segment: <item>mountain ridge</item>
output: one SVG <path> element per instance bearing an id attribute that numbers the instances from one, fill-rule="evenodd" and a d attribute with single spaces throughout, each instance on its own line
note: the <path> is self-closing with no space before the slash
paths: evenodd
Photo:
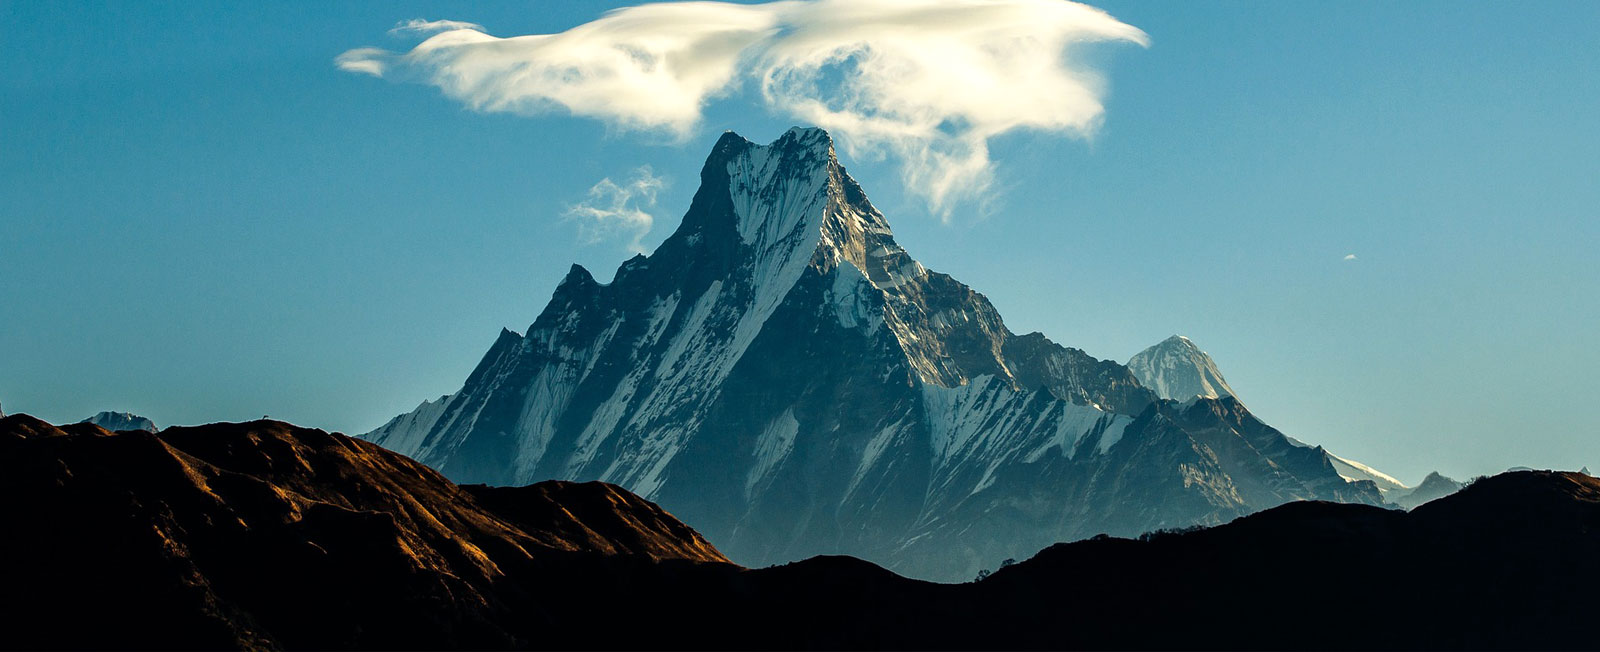
<path id="1" fill-rule="evenodd" d="M 689 527 L 615 485 L 550 482 L 515 488 L 458 486 L 410 459 L 344 435 L 269 421 L 113 433 L 88 423 L 58 427 L 21 415 L 0 419 L 0 506 L 12 536 L 0 537 L 0 555 L 15 562 L 0 604 L 10 618 L 0 644 L 19 648 L 842 649 L 1104 649 L 1108 648 L 1345 649 L 1579 648 L 1593 641 L 1588 617 L 1600 606 L 1600 556 L 1600 480 L 1579 473 L 1508 472 L 1409 511 L 1303 500 L 1199 530 L 1154 532 L 1132 539 L 1102 537 L 1050 546 L 977 582 L 937 584 L 910 579 L 858 558 L 825 555 L 761 570 L 729 564 Z M 1338 580 L 1364 576 L 1431 591 L 1402 617 L 1373 605 L 1371 583 Z M 1201 410 L 1214 415 L 1237 402 L 1219 403 Z"/>
<path id="2" fill-rule="evenodd" d="M 1375 489 L 1341 482 L 1329 462 L 1295 452 L 1284 437 L 1235 404 L 1183 418 L 1181 405 L 1167 405 L 1125 366 L 1054 343 L 1041 334 L 1013 334 L 986 297 L 949 276 L 924 267 L 897 244 L 886 219 L 841 165 L 825 131 L 795 128 L 767 146 L 727 132 L 718 140 L 701 171 L 702 181 L 678 229 L 653 252 L 624 261 L 608 285 L 574 265 L 524 336 L 505 329 L 458 392 L 421 406 L 362 436 L 428 464 L 463 483 L 515 484 L 546 478 L 609 481 L 666 505 L 743 563 L 762 566 L 819 554 L 852 554 L 919 577 L 957 579 L 1055 540 L 1221 521 L 1284 501 L 1321 498 L 1377 503 Z"/>
<path id="3" fill-rule="evenodd" d="M 18 562 L 0 604 L 19 628 L 0 636 L 5 647 L 125 648 L 141 641 L 183 641 L 186 648 L 521 647 L 530 633 L 505 624 L 503 613 L 520 612 L 536 620 L 549 609 L 526 589 L 502 585 L 509 577 L 550 574 L 546 567 L 606 568 L 608 557 L 647 563 L 730 564 L 707 541 L 657 507 L 611 485 L 555 483 L 492 490 L 458 486 L 421 464 L 361 440 L 273 421 L 111 432 L 89 423 L 57 427 L 23 414 L 0 418 L 0 502 L 13 529 L 0 545 L 0 556 Z M 70 626 L 88 618 L 96 627 Z"/>
<path id="4" fill-rule="evenodd" d="M 1187 403 L 1200 399 L 1238 398 L 1228 384 L 1214 360 L 1191 339 L 1182 335 L 1174 335 L 1132 356 L 1127 365 L 1140 382 L 1149 387 L 1161 398 Z M 1406 497 L 1417 491 L 1393 477 L 1363 463 L 1324 451 L 1327 461 L 1341 478 L 1351 483 L 1371 483 L 1384 501 L 1403 507 L 1415 506 Z M 1305 448 L 1320 448 L 1288 437 L 1289 442 Z"/>

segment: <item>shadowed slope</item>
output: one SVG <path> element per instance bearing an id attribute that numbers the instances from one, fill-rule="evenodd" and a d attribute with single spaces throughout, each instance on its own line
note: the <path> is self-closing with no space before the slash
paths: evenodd
<path id="1" fill-rule="evenodd" d="M 1502 474 L 1409 513 L 1367 506 L 1314 502 L 1292 503 L 1213 528 L 1180 534 L 1159 534 L 1138 540 L 1104 539 L 1052 546 L 1032 559 L 1000 571 L 979 585 L 996 596 L 982 605 L 1001 605 L 984 618 L 1045 619 L 1065 608 L 1095 626 L 1077 633 L 1077 644 L 1086 647 L 1388 649 L 1593 649 L 1592 616 L 1600 603 L 1600 481 L 1576 474 L 1544 471 Z M 1089 596 L 1036 602 L 1008 598 L 1059 590 L 1065 580 Z M 1015 645 L 1053 647 L 1061 642 L 1052 634 L 1027 634 Z M 1389 608 L 1397 597 L 1409 600 L 1403 614 Z"/>
<path id="2" fill-rule="evenodd" d="M 84 424 L 62 430 L 20 414 L 0 421 L 0 507 L 14 528 L 0 543 L 5 559 L 16 565 L 3 605 L 11 618 L 38 626 L 11 631 L 7 646 L 125 647 L 143 641 L 162 646 L 237 647 L 500 647 L 526 645 L 528 632 L 557 620 L 533 585 L 507 578 L 535 576 L 542 569 L 623 554 L 650 560 L 726 561 L 710 544 L 655 506 L 597 482 L 501 490 L 516 495 L 519 512 L 504 518 L 431 469 L 364 441 L 272 421 L 170 429 L 159 435 L 138 431 L 112 433 Z M 74 621 L 96 621 L 94 628 L 72 627 Z"/>
<path id="3" fill-rule="evenodd" d="M 480 503 L 506 521 L 529 532 L 555 533 L 562 543 L 609 554 L 636 555 L 654 560 L 685 559 L 726 562 L 725 558 L 699 534 L 658 506 L 616 486 L 599 482 L 579 483 L 560 481 L 548 481 L 522 487 L 492 487 L 472 485 L 462 487 Z"/>
<path id="4" fill-rule="evenodd" d="M 320 648 L 980 649 L 1159 648 L 1208 649 L 1584 648 L 1595 645 L 1590 621 L 1600 599 L 1600 480 L 1580 474 L 1518 472 L 1487 479 L 1409 513 L 1361 505 L 1296 501 L 1206 530 L 1055 545 L 980 582 L 951 585 L 910 580 L 853 557 L 823 557 L 761 570 L 740 569 L 660 508 L 609 484 L 548 482 L 519 488 L 458 487 L 413 461 L 358 440 L 271 421 L 113 434 L 87 424 L 58 429 L 25 415 L 0 420 L 0 508 L 9 530 L 0 543 L 6 578 L 0 648 Z M 1374 585 L 1429 595 L 1396 615 Z"/>

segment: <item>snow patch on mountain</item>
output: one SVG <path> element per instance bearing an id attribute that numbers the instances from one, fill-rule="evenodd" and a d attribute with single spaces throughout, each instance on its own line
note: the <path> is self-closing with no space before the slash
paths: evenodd
<path id="1" fill-rule="evenodd" d="M 1409 489 L 1409 487 L 1398 480 L 1367 465 L 1328 453 L 1328 458 L 1341 477 L 1350 482 L 1366 480 L 1374 482 L 1382 493 L 1386 495 L 1393 491 Z"/>
<path id="2" fill-rule="evenodd" d="M 791 408 L 786 410 L 763 430 L 756 440 L 755 447 L 756 460 L 747 475 L 745 486 L 745 492 L 747 499 L 753 495 L 758 484 L 767 479 L 771 472 L 784 462 L 792 451 L 799 428 L 799 423 Z"/>
<path id="3" fill-rule="evenodd" d="M 922 393 L 935 463 L 935 489 L 951 487 L 961 478 L 960 470 L 982 469 L 979 479 L 966 493 L 976 493 L 988 487 L 995 471 L 1004 465 L 1017 462 L 1034 462 L 1053 450 L 1063 458 L 1073 459 L 1080 442 L 1098 431 L 1101 438 L 1095 452 L 1105 453 L 1119 438 L 1131 417 L 1111 414 L 1097 408 L 1052 398 L 1039 392 L 1016 389 L 999 378 L 984 375 L 958 387 L 948 388 L 933 384 L 922 384 Z"/>

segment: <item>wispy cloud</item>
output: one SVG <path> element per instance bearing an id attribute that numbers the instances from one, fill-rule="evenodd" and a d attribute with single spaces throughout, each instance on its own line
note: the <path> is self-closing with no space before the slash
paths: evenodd
<path id="1" fill-rule="evenodd" d="M 1344 255 L 1343 260 L 1348 261 L 1354 261 L 1358 259 L 1355 253 Z"/>
<path id="2" fill-rule="evenodd" d="M 642 243 L 643 237 L 648 234 L 653 224 L 653 216 L 646 209 L 654 207 L 658 193 L 665 187 L 665 179 L 654 175 L 650 166 L 642 166 L 633 171 L 632 175 L 620 185 L 607 176 L 589 189 L 587 200 L 566 208 L 565 217 L 578 221 L 579 237 L 591 244 L 618 235 L 628 239 L 627 248 L 636 253 L 645 253 Z"/>
<path id="3" fill-rule="evenodd" d="M 442 32 L 465 29 L 482 32 L 486 30 L 480 25 L 469 22 L 450 20 L 429 21 L 421 18 L 417 18 L 398 22 L 395 27 L 389 30 L 389 35 L 399 37 L 410 37 L 435 34 Z"/>
<path id="4" fill-rule="evenodd" d="M 852 156 L 887 153 L 898 159 L 908 189 L 925 197 L 933 210 L 947 216 L 953 203 L 980 195 L 993 182 L 988 140 L 1016 129 L 1088 137 L 1103 120 L 1103 77 L 1080 57 L 1083 44 L 1105 42 L 1149 43 L 1146 34 L 1093 7 L 1061 0 L 954 0 L 943 2 L 900 0 L 789 0 L 754 5 L 708 2 L 661 3 L 618 9 L 564 32 L 499 38 L 473 27 L 440 32 L 403 54 L 369 47 L 347 51 L 336 60 L 340 68 L 396 80 L 429 84 L 478 111 L 535 115 L 557 110 L 598 119 L 627 130 L 660 131 L 684 140 L 697 130 L 706 105 L 749 82 L 756 86 L 765 109 L 830 130 Z"/>

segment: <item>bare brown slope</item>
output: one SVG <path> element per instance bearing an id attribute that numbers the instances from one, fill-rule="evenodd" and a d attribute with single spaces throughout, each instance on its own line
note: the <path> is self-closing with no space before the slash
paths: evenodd
<path id="1" fill-rule="evenodd" d="M 530 532 L 553 533 L 565 544 L 577 550 L 593 550 L 611 554 L 636 555 L 655 560 L 684 559 L 711 562 L 728 562 L 726 558 L 698 533 L 655 504 L 614 485 L 598 482 L 547 481 L 523 487 L 489 487 L 480 484 L 461 487 L 481 504 L 506 521 Z"/>
<path id="2" fill-rule="evenodd" d="M 510 490 L 521 513 L 541 514 L 541 518 L 502 517 L 431 469 L 364 441 L 272 421 L 168 429 L 159 435 L 135 431 L 110 433 L 93 426 L 55 427 L 23 414 L 0 420 L 0 509 L 14 529 L 0 540 L 0 556 L 11 568 L 3 609 L 27 627 L 13 628 L 4 643 L 7 647 L 125 647 L 129 645 L 220 647 L 496 647 L 527 645 L 529 633 L 556 620 L 546 604 L 558 596 L 541 595 L 520 578 L 599 557 L 624 554 L 653 561 L 727 562 L 708 542 L 655 506 L 604 484 L 566 484 Z"/>

